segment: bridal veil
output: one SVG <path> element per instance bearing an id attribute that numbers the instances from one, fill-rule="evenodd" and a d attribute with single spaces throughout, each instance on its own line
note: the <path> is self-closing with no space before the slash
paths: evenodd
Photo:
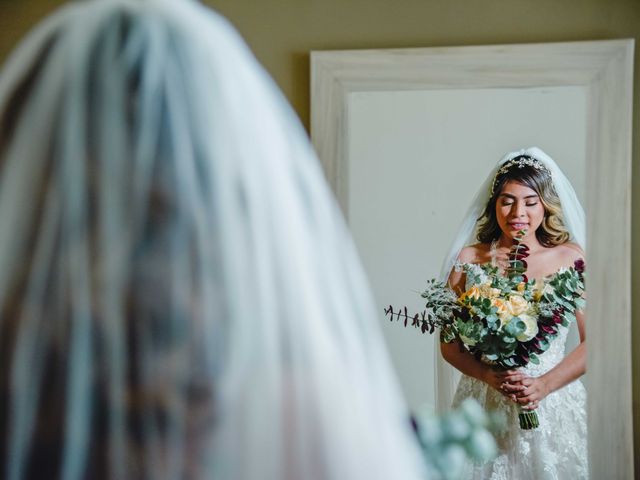
<path id="1" fill-rule="evenodd" d="M 0 76 L 0 474 L 11 480 L 30 478 L 271 479 L 421 479 L 423 464 L 384 345 L 367 284 L 350 238 L 304 132 L 288 105 L 230 25 L 217 15 L 191 0 L 101 0 L 72 3 L 41 23 L 16 50 Z"/>

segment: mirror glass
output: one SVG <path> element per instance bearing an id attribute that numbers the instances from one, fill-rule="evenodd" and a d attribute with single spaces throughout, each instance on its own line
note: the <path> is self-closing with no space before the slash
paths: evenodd
<path id="1" fill-rule="evenodd" d="M 353 92 L 348 97 L 348 221 L 373 289 L 389 349 L 409 405 L 415 409 L 426 403 L 436 405 L 435 357 L 438 346 L 437 335 L 422 335 L 416 329 L 385 321 L 383 309 L 391 304 L 395 307 L 406 305 L 411 312 L 421 311 L 424 306 L 419 294 L 429 278 L 438 276 L 444 258 L 472 199 L 497 161 L 507 152 L 537 145 L 556 161 L 571 181 L 585 207 L 585 166 L 587 93 L 583 86 L 564 87 Z M 566 349 L 573 349 L 577 342 L 577 330 L 574 324 Z"/>

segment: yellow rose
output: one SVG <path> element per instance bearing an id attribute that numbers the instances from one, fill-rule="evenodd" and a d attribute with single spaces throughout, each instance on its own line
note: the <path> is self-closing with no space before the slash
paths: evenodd
<path id="1" fill-rule="evenodd" d="M 500 316 L 504 315 L 509 314 L 509 310 L 508 309 L 505 301 L 499 298 L 495 298 L 493 299 L 492 300 L 492 306 L 496 307 L 497 309 L 497 315 Z"/>
<path id="2" fill-rule="evenodd" d="M 465 292 L 459 297 L 459 301 L 462 303 L 465 299 L 469 298 L 476 299 L 480 298 L 481 294 L 480 287 L 475 285 Z"/>
<path id="3" fill-rule="evenodd" d="M 492 288 L 489 283 L 480 286 L 480 292 L 483 297 L 490 298 L 494 299 L 495 298 L 499 296 L 501 291 L 500 290 L 496 288 Z"/>
<path id="4" fill-rule="evenodd" d="M 511 295 L 507 303 L 510 313 L 514 316 L 519 316 L 523 314 L 529 310 L 529 304 L 522 296 L 516 295 Z"/>
<path id="5" fill-rule="evenodd" d="M 512 316 L 506 302 L 502 299 L 498 298 L 494 298 L 492 301 L 492 306 L 496 307 L 497 311 L 496 313 L 501 321 L 501 326 L 503 326 L 511 320 Z"/>
<path id="6" fill-rule="evenodd" d="M 464 302 L 465 299 L 470 298 L 474 299 L 485 298 L 497 298 L 500 294 L 500 289 L 492 288 L 490 283 L 485 283 L 483 284 L 475 285 L 465 292 L 459 297 L 459 302 Z"/>
<path id="7" fill-rule="evenodd" d="M 521 293 L 524 293 L 526 285 L 524 282 L 520 282 L 517 286 L 517 291 Z"/>

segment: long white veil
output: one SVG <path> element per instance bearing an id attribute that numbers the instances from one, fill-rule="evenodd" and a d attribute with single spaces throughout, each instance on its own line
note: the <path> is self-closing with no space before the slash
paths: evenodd
<path id="1" fill-rule="evenodd" d="M 62 9 L 39 26 L 20 46 L 0 76 L 0 476 L 13 480 L 28 478 L 277 479 L 416 479 L 423 474 L 422 462 L 383 342 L 368 287 L 349 236 L 301 126 L 273 84 L 226 21 L 190 0 L 106 0 L 81 2 Z"/>
<path id="2" fill-rule="evenodd" d="M 456 236 L 444 261 L 440 274 L 440 280 L 446 282 L 461 251 L 466 246 L 477 242 L 477 221 L 482 215 L 491 195 L 491 188 L 497 172 L 501 166 L 513 158 L 524 155 L 537 159 L 545 165 L 550 172 L 554 187 L 561 203 L 565 226 L 570 234 L 570 239 L 586 250 L 586 230 L 585 213 L 572 185 L 555 161 L 537 146 L 524 149 L 510 152 L 500 159 L 481 185 L 470 206 L 463 220 Z M 445 361 L 437 350 L 436 352 L 437 378 L 437 409 L 443 411 L 450 408 L 459 376 L 459 372 Z"/>

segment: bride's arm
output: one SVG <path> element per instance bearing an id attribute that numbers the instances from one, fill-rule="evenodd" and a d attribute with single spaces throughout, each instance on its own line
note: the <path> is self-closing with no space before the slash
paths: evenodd
<path id="1" fill-rule="evenodd" d="M 503 394 L 507 395 L 507 392 L 503 389 L 503 385 L 524 381 L 527 378 L 522 374 L 514 370 L 504 371 L 496 371 L 478 360 L 467 352 L 462 350 L 457 340 L 451 343 L 441 343 L 441 352 L 444 359 L 453 366 L 464 374 L 482 381 L 486 383 Z M 511 385 L 510 392 L 517 392 L 525 387 L 521 385 Z"/>
<path id="2" fill-rule="evenodd" d="M 551 393 L 561 388 L 577 379 L 586 372 L 586 346 L 585 337 L 584 314 L 581 312 L 576 312 L 576 320 L 580 338 L 580 344 L 571 352 L 555 367 L 548 372 L 538 378 L 528 377 L 521 381 L 521 385 L 526 387 L 518 395 L 518 403 L 525 405 L 531 404 L 534 409 L 537 405 L 537 403 Z"/>

